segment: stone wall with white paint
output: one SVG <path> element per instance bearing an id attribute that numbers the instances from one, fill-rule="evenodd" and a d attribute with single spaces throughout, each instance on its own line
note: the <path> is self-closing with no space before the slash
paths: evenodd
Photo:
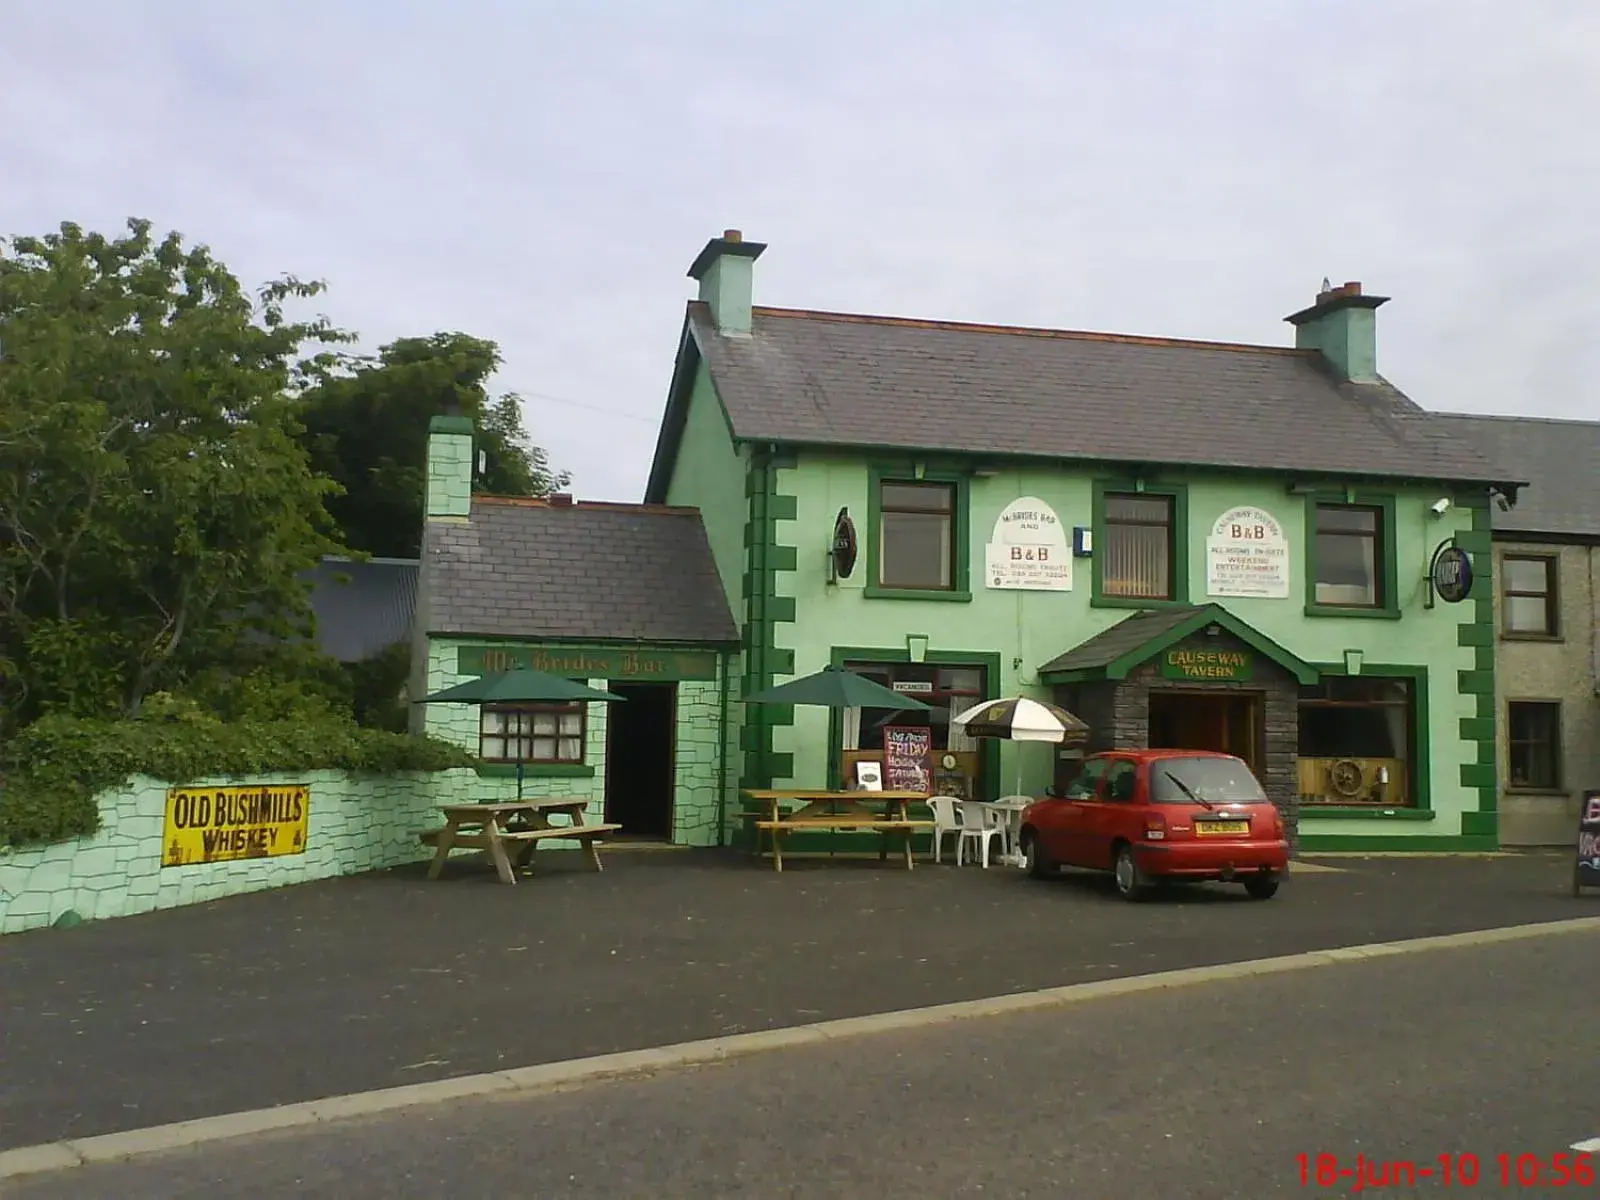
<path id="1" fill-rule="evenodd" d="M 54 924 L 70 912 L 85 920 L 123 916 L 422 860 L 432 852 L 417 837 L 418 831 L 443 824 L 437 805 L 480 800 L 481 782 L 472 770 L 462 769 L 439 773 L 365 777 L 330 770 L 196 781 L 185 788 L 245 785 L 310 786 L 306 846 L 301 853 L 221 862 L 162 867 L 162 846 L 168 783 L 137 775 L 126 786 L 100 794 L 101 828 L 93 835 L 47 846 L 0 849 L 0 935 Z"/>

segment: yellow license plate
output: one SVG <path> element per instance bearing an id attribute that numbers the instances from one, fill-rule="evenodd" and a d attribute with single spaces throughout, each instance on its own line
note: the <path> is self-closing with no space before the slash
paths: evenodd
<path id="1" fill-rule="evenodd" d="M 1201 836 L 1216 835 L 1241 834 L 1248 833 L 1250 824 L 1246 821 L 1226 821 L 1200 822 L 1196 821 L 1196 833 Z"/>

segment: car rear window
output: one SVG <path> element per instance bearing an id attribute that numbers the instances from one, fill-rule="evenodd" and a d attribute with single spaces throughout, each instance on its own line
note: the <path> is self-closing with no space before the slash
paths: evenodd
<path id="1" fill-rule="evenodd" d="M 1183 786 L 1204 802 L 1265 802 L 1267 798 L 1259 782 L 1242 760 L 1230 758 L 1176 757 L 1156 760 L 1150 766 L 1150 788 L 1154 803 L 1193 803 Z"/>

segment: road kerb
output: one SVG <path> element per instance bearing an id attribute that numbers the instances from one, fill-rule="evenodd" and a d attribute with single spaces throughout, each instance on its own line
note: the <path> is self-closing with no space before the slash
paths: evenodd
<path id="1" fill-rule="evenodd" d="M 808 1024 L 439 1080 L 121 1132 L 0 1151 L 0 1180 L 60 1171 L 258 1134 L 309 1126 L 405 1108 L 471 1098 L 506 1098 L 724 1061 L 751 1054 L 973 1018 L 1016 1013 L 1150 991 L 1327 966 L 1401 954 L 1508 942 L 1558 934 L 1600 931 L 1600 916 L 1596 916 L 1306 952 L 1253 960 L 1180 969 Z"/>

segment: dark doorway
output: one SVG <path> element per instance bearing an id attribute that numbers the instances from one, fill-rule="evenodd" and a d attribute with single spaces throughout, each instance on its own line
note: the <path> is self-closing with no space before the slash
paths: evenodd
<path id="1" fill-rule="evenodd" d="M 1258 776 L 1262 768 L 1262 698 L 1259 694 L 1230 691 L 1152 691 L 1149 696 L 1149 745 L 1153 748 L 1209 750 L 1235 755 L 1244 760 Z"/>
<path id="2" fill-rule="evenodd" d="M 671 840 L 675 786 L 675 744 L 676 684 L 610 683 L 606 687 L 624 700 L 609 706 L 606 742 L 605 821 L 621 825 L 622 836 Z"/>

